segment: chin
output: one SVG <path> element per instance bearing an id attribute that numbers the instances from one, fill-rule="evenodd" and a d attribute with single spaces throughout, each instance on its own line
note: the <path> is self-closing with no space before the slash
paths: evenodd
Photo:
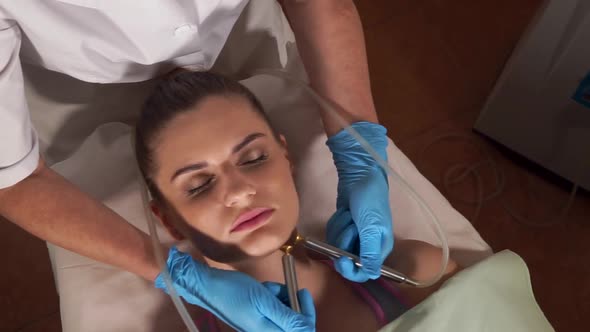
<path id="1" fill-rule="evenodd" d="M 250 234 L 243 240 L 240 246 L 247 255 L 251 257 L 265 257 L 279 250 L 289 239 L 295 227 L 285 228 L 287 227 L 280 227 L 283 229 L 277 229 L 277 227 L 261 227 Z"/>

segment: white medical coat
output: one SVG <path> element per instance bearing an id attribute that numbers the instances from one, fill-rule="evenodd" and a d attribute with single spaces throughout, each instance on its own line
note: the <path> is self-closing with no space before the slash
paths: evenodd
<path id="1" fill-rule="evenodd" d="M 36 167 L 39 159 L 39 143 L 32 125 L 25 97 L 21 61 L 63 73 L 84 81 L 98 83 L 118 83 L 144 81 L 179 66 L 188 67 L 199 70 L 207 70 L 212 66 L 220 52 L 233 26 L 248 0 L 103 0 L 0 0 L 0 188 L 8 187 L 17 183 L 32 173 Z"/>

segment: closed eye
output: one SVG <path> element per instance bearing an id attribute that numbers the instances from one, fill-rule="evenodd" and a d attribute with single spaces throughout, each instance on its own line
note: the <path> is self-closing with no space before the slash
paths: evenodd
<path id="1" fill-rule="evenodd" d="M 242 166 L 258 164 L 268 159 L 268 154 L 263 154 L 258 157 L 250 160 L 245 161 L 240 164 Z"/>
<path id="2" fill-rule="evenodd" d="M 214 183 L 215 177 L 211 176 L 202 184 L 196 187 L 192 188 L 187 191 L 187 195 L 190 197 L 194 197 L 206 191 L 211 188 L 213 183 Z M 269 156 L 265 153 L 257 157 L 243 162 L 238 165 L 243 166 L 251 166 L 259 164 L 267 160 Z"/>
<path id="3" fill-rule="evenodd" d="M 190 196 L 192 197 L 197 195 L 205 191 L 210 188 L 213 182 L 214 178 L 213 176 L 212 176 L 208 178 L 206 182 L 201 185 L 194 188 L 189 189 L 187 192 L 188 196 Z"/>

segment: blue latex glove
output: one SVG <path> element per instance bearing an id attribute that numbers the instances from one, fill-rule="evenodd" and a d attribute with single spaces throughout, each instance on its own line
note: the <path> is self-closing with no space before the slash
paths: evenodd
<path id="1" fill-rule="evenodd" d="M 172 247 L 169 252 L 167 263 L 173 283 L 178 294 L 188 302 L 208 310 L 233 328 L 239 331 L 287 331 L 300 332 L 315 331 L 315 310 L 313 300 L 308 290 L 300 290 L 298 294 L 303 314 L 296 313 L 287 306 L 284 295 L 287 291 L 284 285 L 273 283 L 260 283 L 244 273 L 217 269 L 209 267 L 192 259 L 190 255 L 183 253 Z M 164 279 L 160 273 L 155 281 L 155 286 L 166 291 Z"/>
<path id="2" fill-rule="evenodd" d="M 389 202 L 389 188 L 386 174 L 375 161 L 347 131 L 343 130 L 327 140 L 327 144 L 333 155 L 333 159 L 337 169 L 339 181 L 337 191 L 337 211 L 328 222 L 327 229 L 327 239 L 329 243 L 359 256 L 363 265 L 362 269 L 357 268 L 349 258 L 340 258 L 334 262 L 336 270 L 347 279 L 358 282 L 362 282 L 380 277 L 380 268 L 384 260 L 390 253 L 393 247 L 393 239 L 392 220 Z M 373 148 L 383 160 L 387 160 L 386 148 L 387 144 L 386 129 L 378 124 L 367 122 L 356 122 L 352 126 Z"/>

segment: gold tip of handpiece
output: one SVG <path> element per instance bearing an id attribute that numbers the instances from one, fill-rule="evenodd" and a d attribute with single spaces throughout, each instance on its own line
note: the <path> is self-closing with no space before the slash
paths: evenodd
<path id="1" fill-rule="evenodd" d="M 293 249 L 293 246 L 289 244 L 287 244 L 283 245 L 280 249 L 282 251 L 286 254 L 290 254 Z"/>
<path id="2" fill-rule="evenodd" d="M 294 244 L 296 245 L 300 242 L 304 241 L 306 239 L 299 234 L 296 234 L 295 241 L 294 239 Z"/>
<path id="3" fill-rule="evenodd" d="M 281 246 L 280 250 L 284 252 L 285 254 L 289 254 L 293 251 L 295 246 L 306 239 L 297 233 L 295 233 L 288 241 L 287 243 L 282 246 Z"/>

